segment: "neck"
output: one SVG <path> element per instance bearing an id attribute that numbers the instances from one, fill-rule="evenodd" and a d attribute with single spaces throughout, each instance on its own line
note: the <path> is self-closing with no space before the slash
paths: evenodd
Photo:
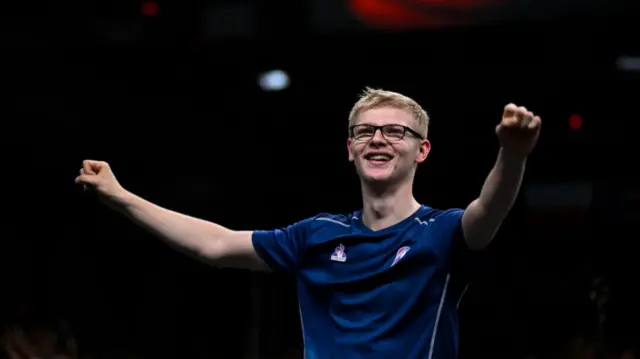
<path id="1" fill-rule="evenodd" d="M 402 221 L 419 209 L 420 205 L 413 196 L 412 189 L 412 183 L 405 183 L 395 187 L 387 187 L 381 190 L 377 190 L 372 186 L 364 184 L 362 186 L 363 207 L 362 218 L 364 224 L 369 228 L 373 230 L 380 230 L 391 226 Z"/>

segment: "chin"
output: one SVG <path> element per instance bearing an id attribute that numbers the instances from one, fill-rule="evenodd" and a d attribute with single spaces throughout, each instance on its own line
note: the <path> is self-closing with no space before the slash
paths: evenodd
<path id="1" fill-rule="evenodd" d="M 362 174 L 362 178 L 365 182 L 374 183 L 383 183 L 391 181 L 392 177 L 392 173 L 390 172 L 366 171 Z"/>

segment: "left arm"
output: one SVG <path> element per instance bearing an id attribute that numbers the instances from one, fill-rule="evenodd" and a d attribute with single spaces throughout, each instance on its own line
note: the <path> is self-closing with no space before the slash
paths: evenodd
<path id="1" fill-rule="evenodd" d="M 466 244 L 472 250 L 483 249 L 491 242 L 513 205 L 520 189 L 525 169 L 527 156 L 536 144 L 540 127 L 540 118 L 523 108 L 510 104 L 505 107 L 503 118 L 496 130 L 502 145 L 496 163 L 487 178 L 483 186 L 479 197 L 468 205 L 462 217 L 462 228 Z"/>
<path id="2" fill-rule="evenodd" d="M 467 246 L 471 249 L 481 249 L 485 247 L 491 242 L 514 203 L 517 197 L 525 170 L 526 158 L 519 158 L 508 154 L 505 149 L 501 148 L 496 162 L 485 182 L 478 198 L 471 202 L 466 209 L 462 218 L 462 226 Z"/>

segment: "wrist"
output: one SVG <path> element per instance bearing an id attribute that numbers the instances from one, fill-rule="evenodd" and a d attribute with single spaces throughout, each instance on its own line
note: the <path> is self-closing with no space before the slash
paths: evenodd
<path id="1" fill-rule="evenodd" d="M 518 153 L 517 151 L 510 150 L 504 147 L 501 147 L 499 153 L 499 160 L 509 165 L 525 165 L 527 158 L 527 154 Z"/>
<path id="2" fill-rule="evenodd" d="M 136 204 L 135 203 L 137 196 L 130 192 L 122 188 L 117 191 L 111 195 L 107 196 L 106 200 L 111 207 L 119 212 L 126 211 Z"/>

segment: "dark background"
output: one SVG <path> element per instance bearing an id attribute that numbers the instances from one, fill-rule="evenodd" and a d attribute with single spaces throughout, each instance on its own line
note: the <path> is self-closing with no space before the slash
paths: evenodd
<path id="1" fill-rule="evenodd" d="M 461 308 L 463 358 L 548 356 L 578 334 L 599 341 L 595 304 L 589 298 L 594 278 L 605 278 L 610 296 L 605 332 L 609 348 L 626 348 L 637 342 L 638 298 L 633 287 L 638 195 L 636 130 L 639 75 L 616 68 L 618 57 L 640 55 L 634 33 L 638 30 L 638 8 L 619 2 L 491 3 L 491 15 L 476 8 L 452 1 L 446 16 L 424 10 L 425 18 L 407 25 L 401 17 L 371 22 L 352 12 L 353 3 L 337 1 L 160 1 L 157 16 L 142 16 L 140 1 L 91 1 L 8 3 L 3 41 L 4 135 L 3 145 L 4 231 L 0 244 L 3 319 L 9 324 L 24 307 L 34 316 L 68 319 L 82 348 L 95 354 L 130 349 L 157 358 L 199 358 L 282 357 L 301 345 L 295 291 L 289 278 L 210 268 L 174 252 L 74 186 L 73 180 L 84 158 L 107 160 L 125 188 L 158 204 L 236 229 L 276 228 L 321 212 L 348 212 L 360 207 L 359 184 L 346 154 L 347 114 L 365 85 L 401 92 L 419 101 L 431 115 L 432 154 L 417 176 L 416 198 L 437 208 L 462 207 L 476 197 L 499 149 L 494 130 L 506 102 L 520 103 L 540 114 L 544 123 L 539 145 L 529 161 L 523 194 L 489 253 L 490 262 L 471 287 Z M 289 72 L 292 87 L 280 92 L 264 92 L 256 83 L 259 72 L 277 68 Z M 568 119 L 578 113 L 584 121 L 580 130 L 571 130 Z M 394 5 L 412 9 L 416 5 L 396 1 Z"/>

